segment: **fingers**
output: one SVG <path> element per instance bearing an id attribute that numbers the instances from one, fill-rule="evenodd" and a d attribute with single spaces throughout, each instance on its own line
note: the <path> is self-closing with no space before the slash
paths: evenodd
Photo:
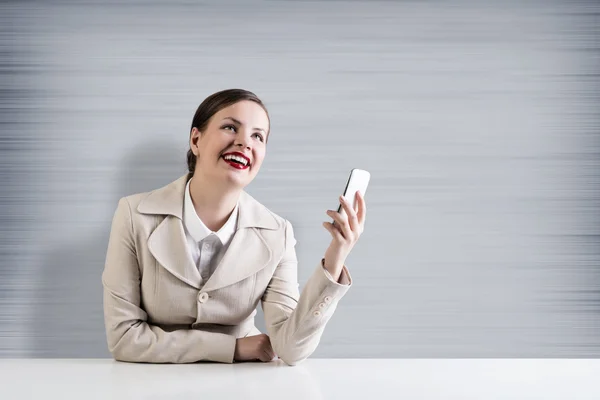
<path id="1" fill-rule="evenodd" d="M 272 361 L 275 357 L 275 355 L 273 351 L 271 350 L 270 352 L 268 349 L 264 349 L 260 357 L 260 361 L 264 362 L 268 362 Z"/>
<path id="2" fill-rule="evenodd" d="M 258 360 L 262 362 L 268 362 L 273 358 L 270 358 L 267 352 L 263 350 L 264 351 L 261 351 L 258 357 Z"/>
<path id="3" fill-rule="evenodd" d="M 353 242 L 360 233 L 360 228 L 355 210 L 351 206 L 349 202 L 341 195 L 339 199 L 345 215 L 328 209 L 327 214 L 335 220 L 334 226 L 339 229 L 345 239 Z"/>
<path id="4" fill-rule="evenodd" d="M 274 351 L 270 343 L 265 347 L 264 351 L 267 356 L 267 361 L 270 361 L 274 359 L 275 355 Z"/>
<path id="5" fill-rule="evenodd" d="M 323 226 L 327 229 L 334 239 L 338 240 L 340 242 L 344 240 L 344 238 L 341 233 L 332 223 L 328 222 L 323 222 Z"/>
<path id="6" fill-rule="evenodd" d="M 366 217 L 366 204 L 360 191 L 357 191 L 355 196 L 356 206 L 353 208 L 350 203 L 342 196 L 340 196 L 340 202 L 341 206 L 344 211 L 344 214 L 331 210 L 327 210 L 326 214 L 334 220 L 335 223 L 323 222 L 323 226 L 329 231 L 333 238 L 342 241 L 347 240 L 353 242 L 357 240 L 364 230 L 364 225 Z"/>
<path id="7" fill-rule="evenodd" d="M 234 355 L 234 360 L 239 361 L 255 361 L 268 362 L 274 360 L 276 356 L 271 344 L 269 336 L 265 334 L 260 334 L 237 339 L 236 343 L 236 347 Z"/>
<path id="8" fill-rule="evenodd" d="M 366 204 L 364 198 L 360 192 L 361 191 L 357 191 L 356 194 L 357 203 L 358 208 L 357 215 L 358 222 L 362 229 L 364 229 L 364 225 L 366 217 Z"/>
<path id="9" fill-rule="evenodd" d="M 356 231 L 358 227 L 358 221 L 357 217 L 356 212 L 348 200 L 347 200 L 342 196 L 340 196 L 340 202 L 347 216 L 349 226 L 352 231 Z"/>
<path id="10" fill-rule="evenodd" d="M 327 215 L 334 219 L 335 223 L 336 224 L 332 224 L 332 228 L 340 232 L 342 236 L 342 239 L 346 239 L 351 240 L 352 238 L 352 232 L 348 223 L 347 218 L 343 216 L 339 213 L 335 211 L 331 210 L 327 210 Z"/>
<path id="11" fill-rule="evenodd" d="M 270 338 L 266 335 L 265 334 L 262 338 L 260 345 L 260 352 L 259 350 L 258 358 L 263 362 L 267 362 L 271 361 L 275 358 L 275 354 L 272 348 L 272 346 L 270 342 Z"/>

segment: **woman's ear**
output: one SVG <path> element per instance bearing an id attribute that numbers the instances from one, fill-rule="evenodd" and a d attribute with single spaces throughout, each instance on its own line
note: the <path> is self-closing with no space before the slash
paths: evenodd
<path id="1" fill-rule="evenodd" d="M 197 143 L 201 135 L 201 132 L 195 127 L 194 127 L 191 132 L 190 137 L 190 148 L 194 154 L 194 155 L 198 155 Z"/>

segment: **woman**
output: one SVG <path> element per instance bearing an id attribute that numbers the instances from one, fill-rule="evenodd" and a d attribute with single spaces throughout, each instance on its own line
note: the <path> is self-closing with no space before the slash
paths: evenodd
<path id="1" fill-rule="evenodd" d="M 309 357 L 317 347 L 325 325 L 351 284 L 351 276 L 343 263 L 363 230 L 366 212 L 365 200 L 358 194 L 356 210 L 339 196 L 346 215 L 329 209 L 326 213 L 338 223 L 323 223 L 333 238 L 331 243 L 300 295 L 298 288 L 294 232 L 290 222 L 270 211 L 242 189 L 256 177 L 265 156 L 271 121 L 266 108 L 256 95 L 245 90 L 233 89 L 215 93 L 202 102 L 193 117 L 187 158 L 189 173 L 160 189 L 121 198 L 114 214 L 103 275 L 105 324 L 109 349 L 116 360 L 135 362 L 186 363 L 204 360 L 228 363 L 236 361 L 270 361 L 278 357 L 291 366 Z M 259 300 L 263 308 L 268 334 L 262 334 L 253 324 Z"/>

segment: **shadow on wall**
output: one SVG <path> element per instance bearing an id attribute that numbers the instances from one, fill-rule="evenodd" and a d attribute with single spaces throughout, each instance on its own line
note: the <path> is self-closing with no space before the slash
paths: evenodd
<path id="1" fill-rule="evenodd" d="M 101 274 L 103 270 L 113 214 L 107 216 L 104 230 L 91 232 L 88 237 L 74 238 L 66 246 L 46 255 L 42 270 L 40 272 L 34 315 L 31 328 L 32 342 L 32 357 L 88 358 L 110 357 L 107 347 L 103 315 Z M 157 142 L 141 145 L 133 152 L 125 156 L 121 168 L 117 170 L 116 195 L 113 204 L 113 212 L 120 197 L 156 189 L 168 184 L 187 172 L 186 159 L 187 146 L 181 148 L 170 142 Z"/>

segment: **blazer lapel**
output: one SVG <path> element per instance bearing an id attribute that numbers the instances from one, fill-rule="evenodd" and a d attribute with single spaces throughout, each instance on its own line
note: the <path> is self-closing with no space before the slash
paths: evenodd
<path id="1" fill-rule="evenodd" d="M 172 274 L 184 282 L 197 289 L 214 290 L 236 283 L 256 273 L 269 264 L 272 258 L 272 251 L 268 243 L 260 233 L 260 229 L 279 229 L 279 224 L 271 212 L 243 190 L 240 195 L 238 213 L 238 226 L 228 249 L 212 275 L 203 287 L 199 273 L 189 254 L 182 220 L 184 193 L 188 178 L 187 174 L 168 185 L 152 192 L 138 205 L 138 212 L 145 214 L 166 215 L 165 218 L 151 234 L 148 240 L 148 249 L 159 263 Z"/>
<path id="2" fill-rule="evenodd" d="M 184 192 L 188 180 L 186 175 L 166 186 L 150 193 L 138 206 L 138 211 L 145 214 L 155 214 L 166 215 L 165 218 L 151 234 L 148 240 L 148 248 L 159 264 L 179 279 L 197 289 L 201 289 L 201 276 L 187 249 L 187 244 L 182 220 Z"/>
<path id="3" fill-rule="evenodd" d="M 179 279 L 196 288 L 200 289 L 201 285 L 201 277 L 197 268 L 192 260 L 188 250 L 184 231 L 182 221 L 172 216 L 167 216 L 151 235 L 148 241 L 148 248 L 151 253 L 162 266 Z"/>
<path id="4" fill-rule="evenodd" d="M 213 273 L 203 288 L 206 291 L 219 289 L 233 284 L 251 276 L 267 266 L 272 259 L 273 253 L 269 243 L 264 238 L 261 233 L 261 229 L 279 229 L 279 224 L 271 212 L 246 192 L 242 191 L 239 201 L 238 218 L 238 227 L 229 247 Z"/>
<path id="5" fill-rule="evenodd" d="M 207 291 L 219 289 L 233 284 L 251 276 L 262 269 L 271 261 L 272 255 L 272 251 L 261 235 L 254 228 L 247 228 L 236 231 L 228 249 L 205 285 L 204 284 L 203 290 Z"/>

